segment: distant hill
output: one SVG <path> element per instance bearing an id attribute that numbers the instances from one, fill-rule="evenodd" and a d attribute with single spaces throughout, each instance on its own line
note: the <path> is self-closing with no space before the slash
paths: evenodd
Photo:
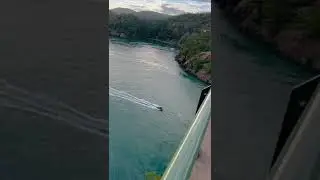
<path id="1" fill-rule="evenodd" d="M 150 11 L 139 11 L 141 12 L 136 12 L 135 14 L 138 18 L 142 19 L 151 20 L 162 20 L 167 19 L 172 16 L 166 14 Z"/>
<path id="2" fill-rule="evenodd" d="M 156 12 L 152 11 L 139 11 L 139 12 L 126 8 L 114 8 L 116 9 L 111 9 L 110 11 L 115 14 L 119 15 L 120 14 L 132 14 L 139 18 L 139 19 L 148 20 L 164 20 L 172 16 L 169 16 L 171 15 Z"/>
<path id="3" fill-rule="evenodd" d="M 131 39 L 148 40 L 155 40 L 165 42 L 178 48 L 179 52 L 175 59 L 185 71 L 194 75 L 203 81 L 210 83 L 211 81 L 211 14 L 209 13 L 185 14 L 173 16 L 163 16 L 163 14 L 154 12 L 146 11 L 131 13 L 132 11 L 121 8 L 121 10 L 117 9 L 116 11 L 112 10 L 109 11 L 109 20 L 108 25 L 109 35 L 113 37 L 119 37 Z M 165 18 L 163 19 L 154 20 L 160 17 Z M 125 12 L 123 13 L 117 13 L 119 12 Z"/>
<path id="4" fill-rule="evenodd" d="M 117 8 L 109 10 L 113 13 L 118 14 L 132 14 L 136 13 L 136 11 L 126 8 Z"/>

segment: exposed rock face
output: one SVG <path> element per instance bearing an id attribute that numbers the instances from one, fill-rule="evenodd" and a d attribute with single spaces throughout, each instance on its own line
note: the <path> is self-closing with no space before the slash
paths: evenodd
<path id="1" fill-rule="evenodd" d="M 207 83 L 211 84 L 211 52 L 202 52 L 198 54 L 192 57 L 193 58 L 186 59 L 186 57 L 182 57 L 179 53 L 176 57 L 176 60 L 179 64 L 186 72 L 191 74 L 195 76 L 202 81 Z"/>
<path id="2" fill-rule="evenodd" d="M 200 70 L 195 74 L 196 76 L 197 77 L 201 80 L 207 83 L 211 84 L 211 74 L 202 69 Z"/>

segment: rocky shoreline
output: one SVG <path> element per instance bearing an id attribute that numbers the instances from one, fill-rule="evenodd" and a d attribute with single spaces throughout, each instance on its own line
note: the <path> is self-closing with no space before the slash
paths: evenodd
<path id="1" fill-rule="evenodd" d="M 182 69 L 187 73 L 194 76 L 200 80 L 205 83 L 210 84 L 212 83 L 211 78 L 211 72 L 202 66 L 200 68 L 196 68 L 194 65 L 194 60 L 196 56 L 197 58 L 197 62 L 201 64 L 209 64 L 211 67 L 211 52 L 203 52 L 190 59 L 186 59 L 185 57 L 182 57 L 180 53 L 175 57 L 175 59 Z"/>

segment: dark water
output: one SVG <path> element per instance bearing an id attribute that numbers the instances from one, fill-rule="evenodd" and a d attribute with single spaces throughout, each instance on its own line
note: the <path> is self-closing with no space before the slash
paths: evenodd
<path id="1" fill-rule="evenodd" d="M 84 126 L 93 129 L 96 125 L 94 119 L 104 120 L 101 128 L 107 129 L 107 110 L 108 96 L 107 89 L 103 86 L 108 83 L 107 39 L 104 27 L 106 20 L 105 13 L 107 9 L 107 3 L 100 3 L 81 0 L 73 1 L 74 0 L 65 1 L 57 0 L 33 1 L 2 0 L 0 4 L 0 82 L 5 79 L 6 85 L 0 83 L 0 180 L 34 179 L 32 180 L 69 179 L 107 179 L 108 171 L 108 139 L 80 127 Z M 16 90 L 10 88 L 12 84 Z M 38 100 L 36 96 L 42 96 Z M 21 90 L 27 91 L 24 94 Z"/>
<path id="2" fill-rule="evenodd" d="M 111 180 L 138 179 L 136 180 L 144 179 L 145 173 L 154 171 L 162 174 L 179 144 L 188 127 L 194 118 L 197 104 L 200 94 L 204 84 L 193 78 L 185 74 L 174 60 L 174 52 L 168 48 L 162 47 L 152 44 L 147 44 L 139 42 L 125 42 L 117 40 L 109 41 L 109 71 L 110 75 L 109 84 L 109 117 L 110 137 L 109 144 L 110 150 L 109 157 L 110 172 L 109 176 Z M 159 111 L 154 107 L 158 105 L 163 107 L 163 112 Z"/>
<path id="3" fill-rule="evenodd" d="M 273 52 L 267 49 L 262 45 L 247 39 L 234 30 L 218 12 L 214 10 L 213 23 L 213 50 L 214 56 L 213 73 L 215 85 L 212 91 L 212 132 L 213 166 L 214 170 L 213 179 L 218 180 L 256 180 L 263 179 L 268 172 L 271 161 L 272 155 L 285 111 L 290 92 L 294 86 L 313 75 L 310 72 L 281 57 Z"/>

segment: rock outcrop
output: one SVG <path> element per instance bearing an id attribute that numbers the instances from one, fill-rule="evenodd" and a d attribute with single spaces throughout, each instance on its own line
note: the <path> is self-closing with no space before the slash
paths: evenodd
<path id="1" fill-rule="evenodd" d="M 188 73 L 193 75 L 202 81 L 205 82 L 209 84 L 211 84 L 211 53 L 210 51 L 208 52 L 202 52 L 188 59 L 187 58 L 182 56 L 180 53 L 176 56 L 176 60 L 183 69 Z"/>

